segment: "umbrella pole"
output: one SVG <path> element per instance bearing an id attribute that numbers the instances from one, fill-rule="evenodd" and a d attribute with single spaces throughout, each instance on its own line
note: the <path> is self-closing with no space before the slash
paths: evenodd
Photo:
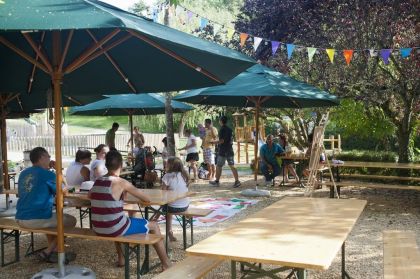
<path id="1" fill-rule="evenodd" d="M 130 131 L 131 141 L 131 156 L 134 156 L 134 152 L 133 154 L 134 149 L 134 145 L 133 130 L 133 115 L 130 111 L 129 116 Z"/>
<path id="2" fill-rule="evenodd" d="M 2 116 L 1 123 L 1 143 L 2 155 L 3 175 L 4 185 L 4 189 L 9 190 L 10 188 L 10 183 L 8 177 L 8 169 L 7 148 L 6 129 L 6 118 L 3 114 Z M 7 203 L 6 208 L 9 206 Z"/>
<path id="3" fill-rule="evenodd" d="M 259 118 L 260 108 L 260 104 L 258 101 L 256 104 L 256 132 L 254 144 L 254 160 L 255 164 L 254 175 L 254 179 L 256 187 L 256 191 L 258 188 L 257 178 L 259 166 L 258 153 L 258 149 L 259 131 Z"/>
<path id="4" fill-rule="evenodd" d="M 61 91 L 62 71 L 59 70 L 59 65 L 61 53 L 61 43 L 60 32 L 54 30 L 53 35 L 53 58 L 54 68 L 52 78 L 54 93 L 54 113 L 55 141 L 55 155 L 56 163 L 55 161 L 56 177 L 56 204 L 57 226 L 57 237 L 58 259 L 58 265 L 59 277 L 65 277 L 65 267 L 64 263 L 65 259 L 64 246 L 63 212 L 62 171 L 61 137 L 61 107 L 62 103 L 61 96 Z"/>

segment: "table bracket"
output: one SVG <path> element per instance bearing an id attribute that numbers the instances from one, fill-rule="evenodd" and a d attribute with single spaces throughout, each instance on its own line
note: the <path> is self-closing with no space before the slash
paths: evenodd
<path id="1" fill-rule="evenodd" d="M 291 267 L 283 267 L 277 268 L 270 270 L 266 270 L 261 267 L 261 264 L 257 263 L 240 262 L 241 268 L 241 272 L 244 272 L 243 273 L 240 278 L 249 279 L 253 279 L 267 277 L 275 279 L 280 279 L 280 277 L 276 274 L 280 272 L 292 269 Z M 236 261 L 232 261 L 231 264 L 231 272 L 232 278 L 236 278 Z M 296 278 L 300 279 L 304 279 L 307 277 L 296 277 Z M 296 270 L 294 269 L 293 269 L 291 275 Z M 248 269 L 245 269 L 244 266 L 248 267 Z"/>

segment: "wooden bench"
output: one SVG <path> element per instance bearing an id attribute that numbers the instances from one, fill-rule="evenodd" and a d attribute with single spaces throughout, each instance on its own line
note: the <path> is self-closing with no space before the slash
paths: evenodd
<path id="1" fill-rule="evenodd" d="M 176 216 L 181 216 L 181 223 L 180 221 L 183 231 L 183 242 L 184 250 L 187 249 L 187 226 L 190 225 L 191 245 L 189 246 L 193 245 L 193 218 L 196 217 L 204 217 L 208 215 L 214 211 L 210 209 L 204 209 L 189 207 L 186 211 L 178 213 L 176 213 Z"/>
<path id="2" fill-rule="evenodd" d="M 109 237 L 98 236 L 93 230 L 86 228 L 78 228 L 65 228 L 64 232 L 64 236 L 91 240 L 101 240 L 106 241 L 119 242 L 124 244 L 125 270 L 125 278 L 130 279 L 129 264 L 130 256 L 134 251 L 137 261 L 137 269 L 136 267 L 137 278 L 139 278 L 141 273 L 140 266 L 140 245 L 152 245 L 157 243 L 162 240 L 162 236 L 159 236 L 151 234 L 136 234 L 127 236 Z M 20 260 L 19 247 L 19 243 L 20 231 L 25 231 L 33 233 L 39 233 L 51 235 L 57 235 L 56 228 L 34 229 L 30 229 L 19 226 L 15 220 L 10 218 L 0 218 L 1 251 L 1 267 L 18 262 Z M 4 253 L 5 255 L 4 247 L 5 243 L 9 243 L 12 238 L 14 239 L 15 253 L 15 260 L 5 264 Z M 134 244 L 134 247 L 130 247 L 130 244 Z M 148 263 L 148 259 L 144 261 Z"/>
<path id="3" fill-rule="evenodd" d="M 341 187 L 356 187 L 363 188 L 361 187 L 380 189 L 388 189 L 409 190 L 415 190 L 420 191 L 420 186 L 405 185 L 393 184 L 371 183 L 362 182 L 358 181 L 343 181 L 339 182 L 335 182 L 335 183 L 337 187 L 338 194 L 340 194 L 340 191 Z M 334 190 L 333 183 L 330 181 L 323 181 L 321 185 L 325 185 L 329 187 L 330 189 L 330 198 L 334 198 Z"/>
<path id="4" fill-rule="evenodd" d="M 196 279 L 204 277 L 204 276 L 223 261 L 222 259 L 202 257 L 198 256 L 188 256 L 188 257 L 174 266 L 167 270 L 154 277 L 154 279 L 168 279 L 179 278 L 186 279 L 184 278 L 192 279 Z"/>
<path id="5" fill-rule="evenodd" d="M 340 176 L 348 178 L 352 178 L 371 179 L 375 179 L 394 180 L 398 180 L 407 181 L 420 182 L 420 177 L 414 177 L 396 176 L 392 176 L 378 175 L 374 175 L 356 174 L 340 174 Z"/>
<path id="6" fill-rule="evenodd" d="M 420 252 L 416 242 L 416 237 L 414 231 L 383 231 L 384 252 L 383 250 L 384 258 L 384 279 L 407 279 L 420 278 Z"/>

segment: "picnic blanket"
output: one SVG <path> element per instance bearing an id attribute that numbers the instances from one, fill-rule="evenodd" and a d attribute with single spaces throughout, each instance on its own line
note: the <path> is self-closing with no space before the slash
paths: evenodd
<path id="1" fill-rule="evenodd" d="M 242 210 L 246 209 L 250 205 L 255 205 L 259 200 L 254 200 L 239 198 L 204 198 L 202 199 L 194 200 L 190 206 L 190 207 L 194 208 L 211 209 L 214 211 L 206 217 L 197 217 L 193 219 L 194 227 L 207 227 L 212 226 L 217 223 L 224 221 L 233 216 Z M 173 224 L 178 222 L 174 216 L 173 221 L 172 219 Z"/>

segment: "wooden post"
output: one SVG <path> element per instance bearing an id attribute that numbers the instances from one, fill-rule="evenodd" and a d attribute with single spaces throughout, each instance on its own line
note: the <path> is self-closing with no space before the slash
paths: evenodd
<path id="1" fill-rule="evenodd" d="M 237 141 L 237 163 L 240 163 L 240 151 L 241 153 L 240 143 L 241 142 Z"/>
<path id="2" fill-rule="evenodd" d="M 1 147 L 2 155 L 3 175 L 3 185 L 4 189 L 8 190 L 10 189 L 10 185 L 8 173 L 8 169 L 7 152 L 7 141 L 6 136 L 7 138 L 6 131 L 6 119 L 5 115 L 2 115 L 1 124 Z M 2 114 L 4 113 L 3 111 Z"/>
<path id="3" fill-rule="evenodd" d="M 341 137 L 339 133 L 338 135 L 338 139 L 337 137 L 338 141 L 338 152 L 341 152 Z"/>
<path id="4" fill-rule="evenodd" d="M 334 135 L 330 135 L 330 137 L 329 137 L 331 141 L 331 148 L 332 152 L 334 152 L 335 146 L 335 140 Z"/>
<path id="5" fill-rule="evenodd" d="M 245 157 L 246 164 L 249 164 L 249 155 L 248 151 L 249 145 L 248 147 L 248 142 L 246 142 L 245 145 L 245 153 L 246 159 Z"/>
<path id="6" fill-rule="evenodd" d="M 259 165 L 258 158 L 258 147 L 259 129 L 259 120 L 260 106 L 260 102 L 256 103 L 256 110 L 255 117 L 256 123 L 255 121 L 256 133 L 254 143 L 254 156 L 255 160 L 254 180 L 257 187 L 257 178 Z"/>

